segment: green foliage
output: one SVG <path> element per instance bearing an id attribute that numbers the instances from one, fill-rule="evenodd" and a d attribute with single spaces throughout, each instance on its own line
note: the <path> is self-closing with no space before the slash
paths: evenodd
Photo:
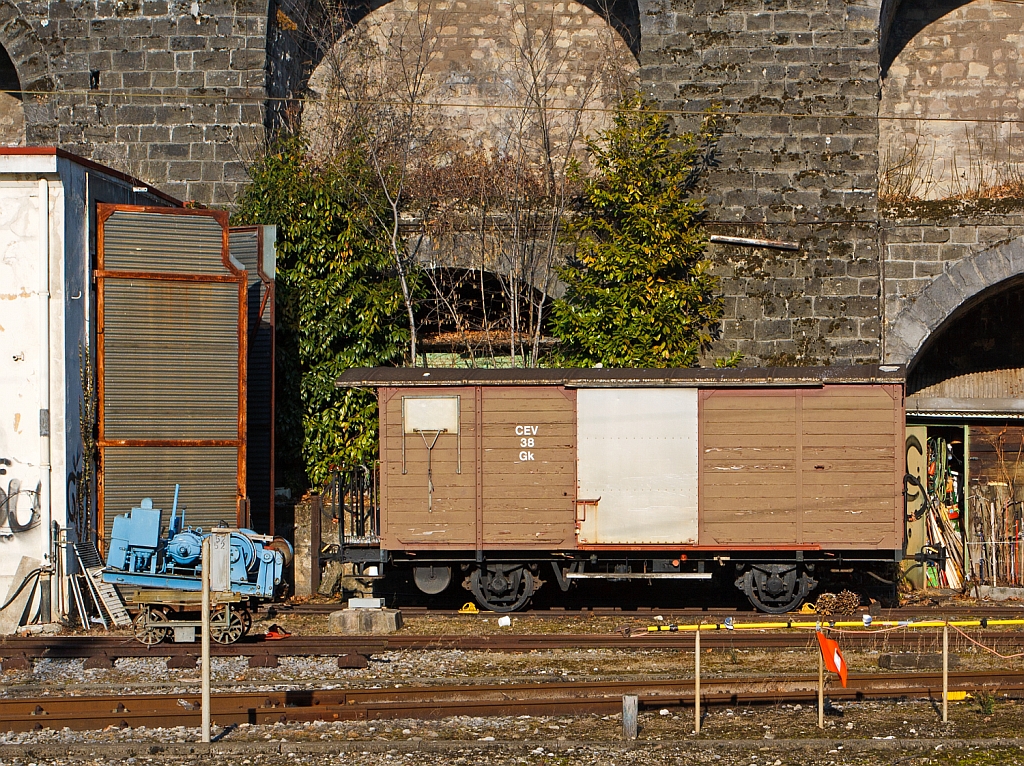
<path id="1" fill-rule="evenodd" d="M 299 137 L 285 138 L 249 170 L 252 181 L 240 201 L 233 224 L 277 224 L 276 320 L 277 324 L 277 446 L 280 480 L 297 489 L 324 484 L 333 466 L 351 466 L 375 460 L 377 432 L 376 399 L 372 393 L 334 387 L 337 376 L 347 368 L 401 363 L 409 335 L 402 319 L 402 292 L 395 272 L 386 232 L 377 224 L 373 206 L 380 204 L 378 187 L 357 145 L 325 164 L 312 161 Z"/>
<path id="2" fill-rule="evenodd" d="M 596 175 L 584 181 L 580 209 L 565 225 L 566 241 L 575 246 L 575 253 L 558 272 L 568 290 L 552 307 L 552 331 L 562 341 L 555 362 L 567 366 L 658 367 L 685 367 L 697 365 L 700 351 L 708 346 L 722 311 L 722 300 L 716 296 L 717 283 L 704 256 L 707 238 L 700 224 L 702 202 L 691 197 L 695 185 L 712 156 L 716 135 L 714 112 L 706 116 L 699 134 L 673 135 L 666 117 L 640 96 L 626 98 L 617 108 L 613 126 L 587 145 Z"/>

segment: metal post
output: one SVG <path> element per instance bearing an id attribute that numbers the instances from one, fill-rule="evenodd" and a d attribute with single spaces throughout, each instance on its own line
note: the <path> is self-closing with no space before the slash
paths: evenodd
<path id="1" fill-rule="evenodd" d="M 211 657 L 210 615 L 211 597 L 210 579 L 211 561 L 210 538 L 206 537 L 202 542 L 202 610 L 201 673 L 202 695 L 201 702 L 202 724 L 202 742 L 207 743 L 211 742 Z"/>
<path id="2" fill-rule="evenodd" d="M 942 723 L 948 722 L 948 626 L 948 622 L 945 622 L 943 626 L 942 672 Z"/>
<path id="3" fill-rule="evenodd" d="M 824 683 L 824 666 L 823 657 L 819 647 L 818 655 L 819 663 L 818 684 L 818 729 L 824 729 L 824 697 L 823 693 Z"/>
<path id="4" fill-rule="evenodd" d="M 699 623 L 695 632 L 695 693 L 694 697 L 695 701 L 695 734 L 699 734 L 701 726 L 701 705 L 700 692 L 701 670 L 700 628 Z"/>
<path id="5" fill-rule="evenodd" d="M 632 695 L 624 695 L 622 698 L 622 715 L 623 737 L 627 740 L 635 740 L 637 736 L 638 696 Z"/>

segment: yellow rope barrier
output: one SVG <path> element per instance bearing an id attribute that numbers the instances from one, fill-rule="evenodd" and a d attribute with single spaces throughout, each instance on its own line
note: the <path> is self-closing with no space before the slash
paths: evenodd
<path id="1" fill-rule="evenodd" d="M 860 628 L 859 633 L 880 633 L 895 629 L 940 628 L 947 624 L 955 628 L 979 627 L 1024 626 L 1024 619 L 996 619 L 981 618 L 951 621 L 939 620 L 903 620 L 897 621 L 865 619 L 858 621 L 832 621 L 828 620 L 802 621 L 734 623 L 730 618 L 722 623 L 682 624 L 648 626 L 647 631 L 651 633 L 662 632 L 683 632 L 724 630 L 731 631 L 802 629 L 841 629 Z"/>

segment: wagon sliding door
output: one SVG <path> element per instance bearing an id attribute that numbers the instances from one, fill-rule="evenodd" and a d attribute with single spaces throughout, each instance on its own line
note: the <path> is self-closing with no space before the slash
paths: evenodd
<path id="1" fill-rule="evenodd" d="M 615 545 L 638 544 L 695 544 L 697 537 L 697 389 L 693 388 L 629 389 L 583 389 L 578 392 L 579 520 L 581 544 Z"/>
<path id="2" fill-rule="evenodd" d="M 99 509 L 103 539 L 108 539 L 114 517 L 129 510 L 144 497 L 152 497 L 155 507 L 165 509 L 164 526 L 168 521 L 176 483 L 181 485 L 178 507 L 186 506 L 186 524 L 206 528 L 222 523 L 238 525 L 243 519 L 245 488 L 245 434 L 246 272 L 229 256 L 226 212 L 175 210 L 117 205 L 98 205 L 97 355 L 100 470 Z"/>

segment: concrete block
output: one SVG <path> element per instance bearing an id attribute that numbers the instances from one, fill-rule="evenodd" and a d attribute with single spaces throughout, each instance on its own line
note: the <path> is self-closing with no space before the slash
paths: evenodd
<path id="1" fill-rule="evenodd" d="M 942 669 L 942 654 L 902 653 L 881 654 L 878 661 L 879 668 L 898 670 L 912 669 Z M 948 657 L 948 666 L 953 669 L 959 665 L 959 657 L 951 653 Z"/>
<path id="2" fill-rule="evenodd" d="M 0 671 L 4 672 L 11 671 L 30 671 L 33 669 L 32 662 L 23 654 L 3 658 L 0 662 Z"/>
<path id="3" fill-rule="evenodd" d="M 349 609 L 383 609 L 385 605 L 383 598 L 363 597 L 350 598 L 347 605 Z"/>
<path id="4" fill-rule="evenodd" d="M 989 599 L 995 601 L 1020 600 L 1024 600 L 1024 588 L 995 587 L 986 585 L 982 585 L 977 587 L 978 596 L 983 599 Z"/>
<path id="5" fill-rule="evenodd" d="M 318 591 L 320 580 L 319 552 L 320 548 L 320 500 L 318 495 L 305 499 L 295 505 L 294 512 L 294 575 L 295 595 L 301 597 L 311 596 Z"/>
<path id="6" fill-rule="evenodd" d="M 195 669 L 199 660 L 198 656 L 193 654 L 183 653 L 168 657 L 166 665 L 167 669 Z"/>
<path id="7" fill-rule="evenodd" d="M 362 634 L 382 635 L 396 632 L 402 628 L 403 623 L 401 611 L 393 609 L 345 609 L 329 614 L 328 629 L 331 634 L 349 635 Z"/>
<path id="8" fill-rule="evenodd" d="M 361 654 L 345 654 L 338 657 L 337 663 L 339 669 L 358 669 L 368 667 L 368 661 L 367 657 Z"/>
<path id="9" fill-rule="evenodd" d="M 33 597 L 36 589 L 26 586 L 15 598 L 15 593 L 31 572 L 41 566 L 41 561 L 27 556 L 23 556 L 16 570 L 9 589 L 2 603 L 11 602 L 9 606 L 0 612 L 0 635 L 12 635 L 17 632 L 29 602 Z"/>

